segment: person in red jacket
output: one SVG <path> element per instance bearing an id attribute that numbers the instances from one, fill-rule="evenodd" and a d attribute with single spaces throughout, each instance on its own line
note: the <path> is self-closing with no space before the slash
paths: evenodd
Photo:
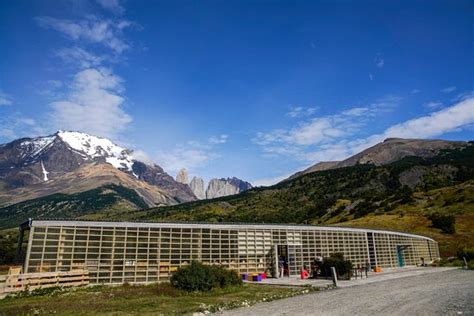
<path id="1" fill-rule="evenodd" d="M 301 270 L 301 274 L 300 272 L 301 279 L 305 279 L 309 278 L 309 272 L 307 270 L 306 266 L 302 266 L 304 267 Z"/>

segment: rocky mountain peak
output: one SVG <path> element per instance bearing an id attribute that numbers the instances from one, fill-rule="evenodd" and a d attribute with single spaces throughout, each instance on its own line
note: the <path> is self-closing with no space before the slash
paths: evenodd
<path id="1" fill-rule="evenodd" d="M 206 198 L 208 199 L 237 194 L 252 188 L 251 184 L 245 181 L 239 179 L 235 177 L 231 178 L 211 179 L 208 185 L 206 192 Z"/>
<path id="2" fill-rule="evenodd" d="M 182 168 L 178 173 L 176 177 L 176 181 L 183 184 L 187 184 L 189 183 L 188 178 L 188 173 L 186 169 L 184 168 Z"/>
<path id="3" fill-rule="evenodd" d="M 193 192 L 198 199 L 206 199 L 206 195 L 205 191 L 204 182 L 202 178 L 194 176 L 189 184 L 190 187 Z"/>
<path id="4" fill-rule="evenodd" d="M 22 138 L 0 146 L 0 188 L 11 191 L 12 195 L 19 194 L 10 190 L 33 188 L 31 186 L 38 186 L 44 189 L 40 192 L 36 190 L 33 196 L 38 196 L 55 193 L 68 189 L 69 184 L 63 183 L 65 178 L 74 174 L 78 176 L 76 181 L 80 180 L 79 172 L 86 166 L 98 165 L 92 177 L 98 177 L 97 180 L 107 183 L 115 183 L 119 177 L 133 177 L 136 187 L 151 185 L 157 196 L 165 195 L 165 198 L 148 197 L 148 201 L 166 201 L 171 204 L 196 200 L 196 198 L 188 186 L 177 182 L 160 167 L 154 164 L 150 165 L 135 159 L 132 151 L 117 145 L 108 139 L 79 132 L 60 130 L 54 134 L 47 136 L 32 138 Z M 106 165 L 111 166 L 123 174 L 118 175 L 106 174 Z M 56 183 L 53 188 L 46 185 L 52 182 Z M 102 169 L 103 175 L 96 171 Z"/>

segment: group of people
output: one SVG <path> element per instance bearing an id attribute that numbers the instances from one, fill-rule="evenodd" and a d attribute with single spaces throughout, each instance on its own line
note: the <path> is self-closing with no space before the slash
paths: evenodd
<path id="1" fill-rule="evenodd" d="M 321 272 L 321 269 L 323 261 L 323 257 L 319 255 L 317 255 L 311 263 L 311 274 L 306 265 L 303 266 L 300 272 L 300 275 L 301 279 L 307 279 L 311 277 L 311 278 L 316 279 Z M 289 275 L 288 270 L 288 266 L 284 256 L 280 256 L 279 259 L 279 277 L 281 278 L 285 276 L 285 274 Z"/>
<path id="2" fill-rule="evenodd" d="M 317 279 L 319 273 L 320 275 L 321 271 L 321 270 L 323 262 L 323 258 L 321 255 L 317 255 L 311 263 L 311 276 L 306 267 L 304 265 L 301 271 L 301 279 L 306 279 L 310 277 L 310 275 L 312 279 Z"/>

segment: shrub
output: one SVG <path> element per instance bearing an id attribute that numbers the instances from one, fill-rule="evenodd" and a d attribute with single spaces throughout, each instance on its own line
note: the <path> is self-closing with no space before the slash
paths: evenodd
<path id="1" fill-rule="evenodd" d="M 455 219 L 454 215 L 433 214 L 430 218 L 432 222 L 432 226 L 435 228 L 441 229 L 442 232 L 448 234 L 454 234 L 455 232 Z"/>
<path id="2" fill-rule="evenodd" d="M 227 270 L 221 267 L 215 266 L 209 266 L 193 260 L 189 265 L 179 268 L 171 277 L 170 282 L 172 286 L 187 291 L 208 291 L 214 288 L 220 287 L 224 287 L 232 285 L 241 285 L 242 281 L 237 273 L 234 271 Z"/>
<path id="3" fill-rule="evenodd" d="M 345 260 L 343 253 L 333 253 L 328 257 L 324 257 L 321 269 L 322 273 L 326 276 L 330 276 L 331 274 L 330 268 L 335 266 L 337 276 L 342 277 L 349 278 L 352 273 L 353 263 L 349 260 Z"/>
<path id="4" fill-rule="evenodd" d="M 474 248 L 470 248 L 466 249 L 462 249 L 457 251 L 457 255 L 458 259 L 463 260 L 463 258 L 466 258 L 466 261 L 469 261 L 474 260 Z"/>

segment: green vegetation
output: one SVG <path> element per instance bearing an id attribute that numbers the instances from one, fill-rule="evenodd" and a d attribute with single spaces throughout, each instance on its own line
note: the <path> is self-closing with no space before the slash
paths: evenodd
<path id="1" fill-rule="evenodd" d="M 462 249 L 457 252 L 457 255 L 458 259 L 463 260 L 465 257 L 466 261 L 474 261 L 474 248 L 469 248 L 471 249 Z"/>
<path id="2" fill-rule="evenodd" d="M 448 234 L 454 234 L 455 232 L 455 219 L 454 215 L 433 214 L 430 217 L 433 227 L 441 229 L 442 232 Z"/>
<path id="3" fill-rule="evenodd" d="M 92 216 L 97 213 L 101 213 L 105 217 L 111 212 L 118 214 L 134 209 L 147 207 L 147 205 L 134 190 L 118 185 L 110 184 L 91 190 L 74 194 L 55 194 L 45 197 L 31 200 L 0 208 L 0 228 L 8 228 L 15 227 L 29 218 L 68 218 Z"/>
<path id="4" fill-rule="evenodd" d="M 259 302 L 269 301 L 308 293 L 315 290 L 308 288 L 294 288 L 263 286 L 247 284 L 242 286 L 219 288 L 204 292 L 189 292 L 177 289 L 166 283 L 141 286 L 100 286 L 62 290 L 58 289 L 35 291 L 30 294 L 25 294 L 18 297 L 10 297 L 0 300 L 0 315 L 25 315 L 29 314 L 40 315 L 88 315 L 92 314 L 99 315 L 140 315 L 145 314 L 168 315 L 215 312 L 226 309 L 252 305 Z"/>
<path id="5" fill-rule="evenodd" d="M 189 265 L 179 268 L 172 276 L 170 281 L 171 285 L 179 289 L 190 292 L 195 291 L 209 291 L 216 288 L 222 288 L 230 286 L 241 286 L 243 282 L 239 276 L 235 271 L 227 270 L 221 267 L 205 265 L 196 261 L 192 261 Z"/>
<path id="6" fill-rule="evenodd" d="M 325 257 L 321 266 L 321 270 L 324 275 L 329 276 L 331 275 L 330 268 L 335 267 L 337 275 L 340 278 L 349 279 L 352 274 L 352 270 L 353 266 L 352 261 L 344 259 L 344 255 L 341 253 L 332 253 L 329 257 Z"/>
<path id="7" fill-rule="evenodd" d="M 16 253 L 16 247 L 18 235 L 18 231 L 15 229 L 11 229 L 9 230 L 1 231 L 0 234 L 0 266 L 10 264 L 14 261 Z M 6 270 L 0 268 L 0 274 L 2 274 L 2 270 Z"/>

